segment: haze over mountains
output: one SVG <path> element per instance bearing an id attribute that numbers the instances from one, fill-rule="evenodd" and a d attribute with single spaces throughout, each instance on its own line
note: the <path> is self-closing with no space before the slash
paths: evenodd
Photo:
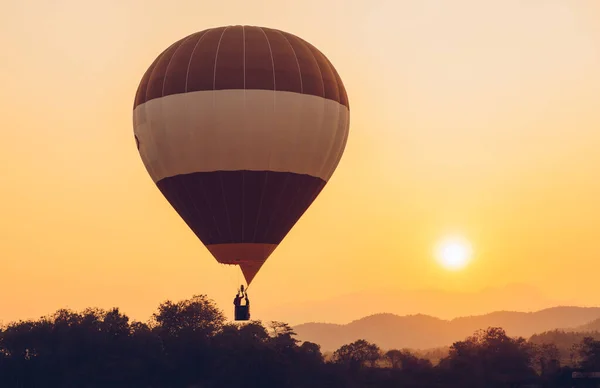
<path id="1" fill-rule="evenodd" d="M 577 327 L 573 329 L 574 331 L 579 332 L 600 332 L 600 318 L 583 325 Z"/>
<path id="2" fill-rule="evenodd" d="M 299 339 L 319 343 L 324 351 L 334 351 L 341 346 L 362 338 L 375 343 L 384 349 L 397 348 L 428 349 L 450 345 L 471 335 L 477 330 L 493 326 L 499 326 L 505 329 L 508 335 L 528 337 L 534 334 L 556 329 L 566 329 L 578 331 L 591 331 L 600 329 L 600 307 L 554 307 L 577 305 L 573 301 L 552 299 L 545 296 L 535 288 L 518 284 L 512 284 L 502 288 L 491 288 L 478 292 L 464 293 L 430 290 L 420 291 L 364 292 L 312 303 L 296 304 L 281 307 L 278 314 L 293 323 L 303 320 L 310 323 L 299 324 L 294 327 Z"/>
<path id="3" fill-rule="evenodd" d="M 270 309 L 261 310 L 255 309 L 256 316 L 275 317 L 279 320 L 294 324 L 310 322 L 322 322 L 344 324 L 371 315 L 381 313 L 389 313 L 399 315 L 405 315 L 424 314 L 444 319 L 452 319 L 456 317 L 485 314 L 495 311 L 535 311 L 556 306 L 567 306 L 582 305 L 576 301 L 551 299 L 544 295 L 534 287 L 518 284 L 512 284 L 499 288 L 490 288 L 475 292 L 454 292 L 435 290 L 389 290 L 359 292 L 325 300 L 283 304 Z"/>
<path id="4" fill-rule="evenodd" d="M 344 325 L 324 323 L 308 323 L 294 326 L 299 340 L 319 343 L 324 351 L 333 351 L 344 345 L 359 339 L 365 339 L 378 345 L 384 349 L 397 348 L 426 349 L 450 345 L 471 335 L 477 330 L 493 326 L 503 327 L 509 336 L 521 336 L 527 338 L 536 333 L 557 329 L 591 329 L 600 322 L 600 307 L 556 307 L 533 312 L 518 312 L 502 311 L 481 315 L 456 318 L 451 320 L 445 320 L 421 314 L 406 316 L 400 316 L 392 314 L 377 314 L 360 319 Z"/>

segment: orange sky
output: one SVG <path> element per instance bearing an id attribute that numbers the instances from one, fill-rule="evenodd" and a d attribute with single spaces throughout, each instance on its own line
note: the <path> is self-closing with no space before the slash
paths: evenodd
<path id="1" fill-rule="evenodd" d="M 237 268 L 219 266 L 151 182 L 134 145 L 132 123 L 133 96 L 144 71 L 164 48 L 189 33 L 220 25 L 249 24 L 282 29 L 310 41 L 328 56 L 344 80 L 351 103 L 351 132 L 345 154 L 330 183 L 265 265 L 251 286 L 254 318 L 285 320 L 286 316 L 260 316 L 277 305 L 330 298 L 359 291 L 433 288 L 452 291 L 470 291 L 517 282 L 535 286 L 551 298 L 566 298 L 585 305 L 600 305 L 600 84 L 600 4 L 595 0 L 534 0 L 530 1 L 424 0 L 187 1 L 109 0 L 95 4 L 76 0 L 8 0 L 0 15 L 1 72 L 0 185 L 0 320 L 35 317 L 62 307 L 119 306 L 133 317 L 145 320 L 162 300 L 206 293 L 229 312 L 233 291 L 242 278 Z M 461 272 L 442 270 L 432 257 L 436 242 L 449 234 L 459 234 L 471 241 L 475 255 L 472 264 Z"/>

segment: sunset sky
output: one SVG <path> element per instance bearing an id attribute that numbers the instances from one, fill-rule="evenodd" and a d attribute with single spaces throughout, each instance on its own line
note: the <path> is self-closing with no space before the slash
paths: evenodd
<path id="1" fill-rule="evenodd" d="M 3 114 L 0 132 L 0 321 L 38 317 L 62 307 L 117 306 L 134 318 L 146 320 L 162 300 L 187 298 L 198 293 L 208 294 L 230 315 L 232 296 L 243 278 L 238 268 L 219 265 L 158 191 L 144 167 L 135 146 L 132 124 L 133 99 L 142 75 L 157 55 L 173 42 L 193 32 L 222 25 L 243 24 L 277 28 L 302 37 L 320 49 L 336 67 L 347 89 L 351 111 L 350 135 L 343 158 L 329 184 L 260 271 L 251 288 L 253 319 L 288 319 L 273 312 L 281 304 L 306 303 L 359 292 L 432 289 L 467 292 L 518 283 L 534 287 L 550 298 L 567 299 L 581 305 L 600 305 L 600 3 L 596 0 L 403 0 L 205 1 L 107 0 L 103 2 L 4 0 L 0 17 L 0 102 Z M 451 235 L 469 240 L 474 257 L 463 270 L 448 271 L 435 260 L 436 244 Z"/>

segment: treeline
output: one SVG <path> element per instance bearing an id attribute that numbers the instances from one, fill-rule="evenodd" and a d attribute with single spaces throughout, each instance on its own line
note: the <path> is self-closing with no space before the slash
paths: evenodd
<path id="1" fill-rule="evenodd" d="M 79 312 L 60 310 L 53 315 L 36 320 L 11 323 L 0 330 L 0 388 L 49 387 L 141 387 L 187 388 L 232 387 L 445 387 L 479 388 L 532 386 L 549 387 L 570 387 L 572 367 L 561 365 L 559 349 L 555 344 L 508 337 L 501 328 L 488 328 L 450 346 L 448 353 L 435 365 L 429 360 L 407 350 L 382 350 L 375 344 L 361 340 L 342 346 L 325 360 L 318 344 L 297 341 L 291 326 L 280 322 L 271 322 L 265 325 L 258 321 L 238 325 L 229 323 L 213 301 L 202 295 L 188 300 L 162 303 L 147 323 L 132 321 L 116 308 L 111 310 L 89 309 Z M 585 336 L 574 349 L 574 367 L 586 371 L 600 371 L 600 341 Z"/>
<path id="2" fill-rule="evenodd" d="M 580 357 L 580 345 L 584 340 L 586 338 L 592 338 L 595 340 L 600 340 L 600 332 L 596 331 L 587 332 L 583 332 L 559 330 L 553 330 L 531 336 L 529 340 L 532 343 L 537 345 L 546 344 L 552 344 L 556 346 L 558 357 L 562 365 L 565 365 L 575 367 L 581 362 Z"/>

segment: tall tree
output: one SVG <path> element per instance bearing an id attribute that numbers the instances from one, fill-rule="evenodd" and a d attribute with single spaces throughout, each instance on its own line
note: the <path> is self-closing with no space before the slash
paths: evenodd
<path id="1" fill-rule="evenodd" d="M 355 370 L 359 369 L 365 365 L 372 367 L 374 367 L 381 356 L 381 352 L 378 346 L 363 339 L 360 339 L 350 344 L 344 345 L 334 352 L 333 357 L 336 363 L 346 365 Z"/>

